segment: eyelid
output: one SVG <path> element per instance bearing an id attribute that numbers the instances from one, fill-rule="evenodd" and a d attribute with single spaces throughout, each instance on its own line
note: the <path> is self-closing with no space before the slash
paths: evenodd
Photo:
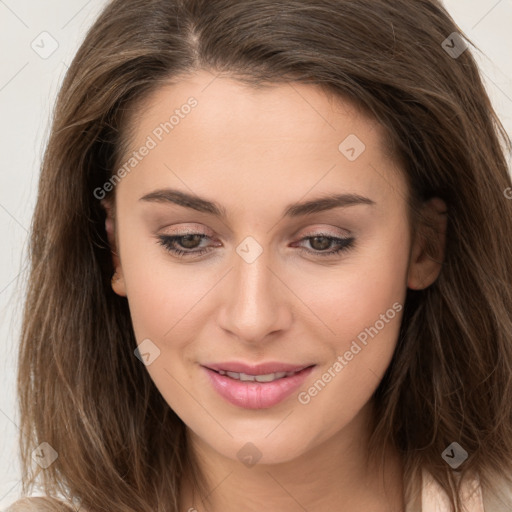
<path id="1" fill-rule="evenodd" d="M 338 228 L 326 228 L 323 226 L 317 225 L 316 227 L 308 228 L 307 231 L 303 232 L 299 230 L 294 236 L 300 236 L 301 240 L 303 238 L 319 236 L 325 236 L 339 238 L 348 238 L 354 235 L 352 232 L 346 229 Z"/>
<path id="2" fill-rule="evenodd" d="M 324 236 L 339 238 L 348 238 L 354 235 L 349 229 L 336 228 L 330 227 L 326 229 L 325 225 L 317 224 L 316 226 L 308 227 L 306 232 L 304 232 L 299 229 L 293 233 L 291 237 L 295 238 L 299 237 L 300 240 L 307 237 Z M 187 223 L 186 227 L 180 228 L 169 228 L 169 232 L 165 227 L 162 231 L 162 235 L 175 236 L 182 236 L 198 234 L 207 235 L 210 239 L 215 236 L 213 231 L 202 224 L 194 223 Z"/>
<path id="3" fill-rule="evenodd" d="M 167 228 L 163 228 L 164 234 L 171 236 L 184 236 L 188 234 L 204 234 L 208 236 L 213 236 L 213 231 L 203 225 L 199 224 L 191 223 L 192 224 L 187 223 L 187 226 L 182 228 L 174 228 L 176 229 L 169 228 L 170 232 L 167 232 Z"/>

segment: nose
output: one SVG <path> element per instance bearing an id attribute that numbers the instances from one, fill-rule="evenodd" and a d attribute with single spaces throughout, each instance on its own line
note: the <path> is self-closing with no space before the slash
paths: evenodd
<path id="1" fill-rule="evenodd" d="M 280 275 L 279 267 L 273 264 L 268 250 L 264 250 L 254 261 L 247 260 L 235 252 L 233 259 L 233 266 L 221 291 L 222 297 L 218 320 L 221 328 L 235 336 L 241 341 L 250 344 L 259 344 L 270 338 L 272 334 L 286 331 L 292 323 L 293 317 L 291 299 L 293 295 L 286 286 L 284 276 Z"/>

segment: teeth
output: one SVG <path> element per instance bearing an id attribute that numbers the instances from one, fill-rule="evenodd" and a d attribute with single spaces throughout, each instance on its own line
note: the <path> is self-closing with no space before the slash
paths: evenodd
<path id="1" fill-rule="evenodd" d="M 219 370 L 218 373 L 222 375 L 226 375 L 231 378 L 242 381 L 270 382 L 275 380 L 294 375 L 294 374 L 298 372 L 279 372 L 261 375 L 250 375 L 243 373 L 234 372 Z"/>
<path id="2" fill-rule="evenodd" d="M 259 382 L 269 382 L 288 376 L 287 372 L 278 372 L 273 374 L 260 375 L 255 377 L 255 380 Z M 296 372 L 288 372 L 291 376 L 292 375 Z"/>

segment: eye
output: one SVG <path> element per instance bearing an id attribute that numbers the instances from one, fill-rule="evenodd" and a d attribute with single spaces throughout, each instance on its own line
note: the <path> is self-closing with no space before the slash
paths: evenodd
<path id="1" fill-rule="evenodd" d="M 316 256 L 325 257 L 334 256 L 342 252 L 347 251 L 354 246 L 354 237 L 341 238 L 326 234 L 318 233 L 313 235 L 302 238 L 301 241 L 308 241 L 313 250 L 302 248 L 300 250 Z M 332 246 L 334 243 L 334 249 L 327 251 L 325 249 Z"/>
<path id="2" fill-rule="evenodd" d="M 158 236 L 158 243 L 164 247 L 169 252 L 179 257 L 188 257 L 189 255 L 193 255 L 197 256 L 209 252 L 210 248 L 194 249 L 197 247 L 197 243 L 208 237 L 206 234 L 198 233 L 189 233 L 187 234 L 170 236 L 166 235 L 162 235 Z M 176 247 L 176 242 L 180 242 L 180 244 L 185 250 Z"/>
<path id="3" fill-rule="evenodd" d="M 187 233 L 187 234 L 168 236 L 170 235 L 158 235 L 158 243 L 164 247 L 168 252 L 180 258 L 196 257 L 211 251 L 212 247 L 206 247 L 200 248 L 200 244 L 202 240 L 211 238 L 207 235 L 202 233 Z M 306 252 L 315 256 L 325 257 L 334 256 L 353 247 L 355 241 L 354 237 L 342 238 L 322 233 L 316 233 L 316 234 L 304 237 L 299 242 L 308 241 L 313 249 L 300 248 L 300 252 Z M 327 251 L 325 249 L 333 246 L 335 248 Z"/>

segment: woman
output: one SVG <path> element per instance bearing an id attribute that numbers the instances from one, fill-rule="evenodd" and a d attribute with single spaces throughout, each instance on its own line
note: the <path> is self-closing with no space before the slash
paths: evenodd
<path id="1" fill-rule="evenodd" d="M 512 459 L 512 201 L 504 150 L 511 144 L 490 104 L 469 47 L 457 26 L 437 1 L 341 0 L 252 0 L 112 0 L 86 37 L 62 86 L 42 172 L 31 238 L 31 272 L 20 347 L 19 382 L 25 495 L 39 482 L 48 498 L 21 500 L 10 510 L 157 511 L 279 510 L 484 511 L 510 510 Z"/>

